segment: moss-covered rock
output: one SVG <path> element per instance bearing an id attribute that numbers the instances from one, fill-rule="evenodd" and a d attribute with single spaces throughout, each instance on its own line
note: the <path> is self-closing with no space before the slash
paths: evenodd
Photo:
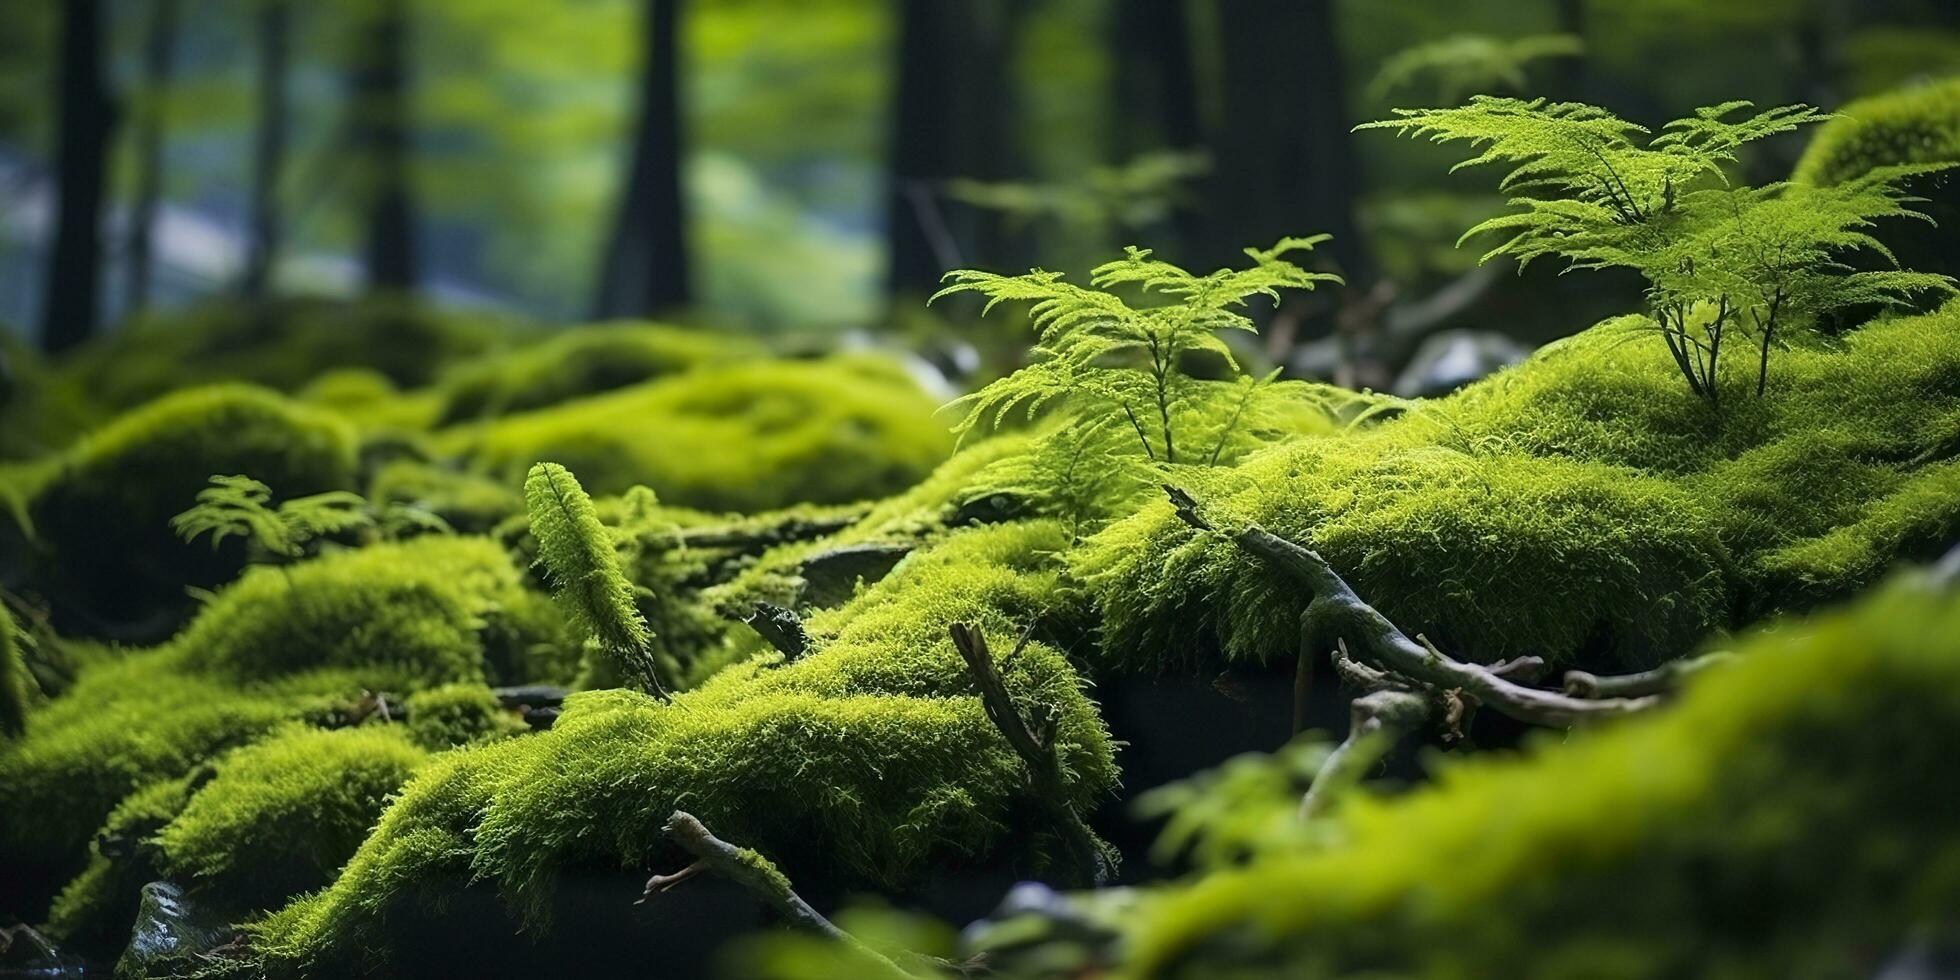
<path id="1" fill-rule="evenodd" d="M 438 516 L 456 530 L 467 533 L 489 532 L 507 519 L 523 512 L 523 498 L 516 485 L 431 462 L 405 458 L 381 463 L 369 483 L 368 499 L 379 506 L 394 504 L 412 507 Z"/>
<path id="2" fill-rule="evenodd" d="M 1644 718 L 1538 745 L 1525 759 L 1453 764 L 1435 784 L 1397 800 L 1354 800 L 1337 816 L 1332 842 L 1319 849 L 1285 848 L 1156 896 L 1124 921 L 1135 976 L 1359 976 L 1824 977 L 1877 975 L 1884 960 L 1930 925 L 1949 929 L 1960 894 L 1960 793 L 1947 748 L 1960 734 L 1960 602 L 1912 581 L 1847 610 L 1759 632 L 1740 645 L 1735 662 L 1699 676 L 1678 703 Z"/>
<path id="3" fill-rule="evenodd" d="M 372 708 L 370 691 L 398 696 L 451 682 L 483 683 L 487 668 L 499 662 L 523 662 L 529 648 L 560 642 L 546 600 L 523 589 L 519 572 L 503 550 L 485 538 L 428 537 L 323 556 L 286 569 L 256 568 L 222 591 L 180 635 L 163 646 L 87 666 L 70 689 L 30 715 L 24 736 L 0 746 L 0 853 L 19 866 L 65 867 L 79 859 L 88 834 L 130 793 L 153 781 L 181 776 L 199 763 L 293 721 L 343 726 Z"/>
<path id="4" fill-rule="evenodd" d="M 406 388 L 430 384 L 444 368 L 509 344 L 520 333 L 514 326 L 477 314 L 441 311 L 407 299 L 380 298 L 350 301 L 315 298 L 282 298 L 262 304 L 214 303 L 163 314 L 109 335 L 73 354 L 67 365 L 67 375 L 93 398 L 112 409 L 128 408 L 182 387 L 222 381 L 247 381 L 291 393 L 322 373 L 339 368 L 367 368 Z"/>
<path id="5" fill-rule="evenodd" d="M 807 362 L 771 361 L 706 368 L 530 412 L 447 430 L 440 443 L 451 455 L 473 459 L 514 483 L 538 460 L 556 461 L 573 470 L 594 493 L 619 493 L 638 483 L 653 488 L 666 503 L 709 510 L 751 512 L 802 503 L 837 503 L 886 495 L 912 485 L 946 456 L 952 444 L 944 424 L 932 417 L 937 406 L 896 364 L 866 355 Z"/>
<path id="6" fill-rule="evenodd" d="M 902 886 L 984 855 L 1028 858 L 1052 850 L 1048 833 L 1032 819 L 1019 761 L 987 719 L 946 633 L 951 621 L 968 621 L 1003 639 L 1058 602 L 1059 568 L 1053 553 L 1065 540 L 1053 524 L 1036 523 L 964 530 L 914 558 L 843 610 L 812 620 L 813 653 L 781 667 L 760 661 L 726 670 L 667 705 L 625 690 L 576 694 L 548 733 L 443 754 L 407 785 L 336 883 L 255 925 L 256 946 L 276 974 L 377 966 L 388 956 L 388 921 L 449 902 L 456 882 L 470 876 L 493 883 L 534 923 L 546 913 L 557 876 L 577 868 L 641 868 L 681 858 L 658 830 L 668 812 L 683 804 L 722 834 L 766 853 L 793 877 L 850 885 Z M 1114 784 L 1111 743 L 1065 659 L 1038 642 L 1002 667 L 1015 698 L 1059 708 L 1057 739 L 1073 803 L 1086 808 Z M 477 922 L 471 934 L 496 942 Z"/>
<path id="7" fill-rule="evenodd" d="M 1558 660 L 1641 663 L 1679 654 L 1709 631 L 1850 594 L 1902 558 L 1927 558 L 1960 531 L 1960 505 L 1950 461 L 1960 445 L 1960 303 L 1930 315 L 1875 321 L 1834 346 L 1781 352 L 1764 398 L 1754 398 L 1740 366 L 1727 382 L 1737 391 L 1716 411 L 1688 393 L 1662 346 L 1637 333 L 1637 318 L 1610 322 L 1542 351 L 1525 364 L 1369 430 L 1286 441 L 1227 469 L 1188 469 L 1172 476 L 1227 519 L 1251 521 L 1317 548 L 1371 601 L 1410 633 L 1420 631 L 1459 655 L 1488 660 L 1532 653 Z M 1118 666 L 1292 656 L 1305 593 L 1217 536 L 1193 533 L 1158 501 L 1091 538 L 1070 560 L 1103 617 L 1105 655 Z"/>
<path id="8" fill-rule="evenodd" d="M 613 323 L 571 328 L 524 348 L 480 359 L 458 367 L 442 381 L 440 422 L 449 423 L 527 411 L 687 371 L 704 364 L 754 360 L 765 356 L 762 347 L 743 337 L 641 323 Z"/>
<path id="9" fill-rule="evenodd" d="M 301 405 L 265 389 L 239 385 L 223 385 L 175 393 L 125 414 L 78 442 L 40 472 L 26 509 L 44 556 L 31 583 L 62 610 L 79 615 L 87 625 L 116 624 L 130 637 L 152 637 L 167 630 L 185 605 L 185 586 L 209 588 L 236 575 L 245 553 L 237 541 L 215 550 L 203 541 L 191 546 L 178 539 L 168 522 L 190 506 L 213 474 L 249 474 L 270 486 L 278 499 L 355 486 L 356 449 L 352 429 L 336 415 Z"/>

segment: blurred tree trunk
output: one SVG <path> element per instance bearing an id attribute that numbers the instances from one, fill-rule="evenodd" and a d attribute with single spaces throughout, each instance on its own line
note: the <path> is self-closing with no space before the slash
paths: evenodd
<path id="1" fill-rule="evenodd" d="M 1237 261 L 1244 246 L 1266 246 L 1283 236 L 1327 232 L 1335 237 L 1316 254 L 1333 258 L 1352 287 L 1362 287 L 1373 277 L 1372 263 L 1359 235 L 1352 207 L 1361 190 L 1351 146 L 1342 63 L 1332 0 L 1234 0 L 1218 5 L 1222 50 L 1223 117 L 1211 140 L 1212 156 L 1210 253 L 1215 262 Z"/>
<path id="2" fill-rule="evenodd" d="M 59 72 L 57 85 L 58 127 L 55 157 L 58 196 L 47 286 L 43 299 L 43 345 L 50 351 L 66 350 L 91 337 L 97 329 L 101 222 L 107 154 L 114 119 L 102 72 L 102 0 L 65 0 L 60 6 Z"/>
<path id="3" fill-rule="evenodd" d="M 1589 46 L 1578 56 L 1557 59 L 1557 81 L 1561 90 L 1558 97 L 1571 101 L 1589 101 L 1588 63 L 1590 58 L 1589 42 L 1587 32 L 1587 0 L 1558 0 L 1556 8 L 1557 32 L 1577 38 L 1582 46 Z"/>
<path id="4" fill-rule="evenodd" d="M 278 189 L 284 169 L 288 137 L 287 92 L 290 69 L 290 6 L 288 0 L 260 0 L 258 11 L 257 111 L 258 115 L 250 196 L 249 241 L 241 291 L 248 299 L 262 299 L 268 294 L 281 236 Z"/>
<path id="5" fill-rule="evenodd" d="M 689 254 L 687 250 L 682 181 L 683 125 L 678 87 L 680 0 L 643 0 L 643 61 L 635 142 L 616 221 L 607 249 L 594 310 L 596 317 L 647 316 L 684 306 L 691 301 Z"/>
<path id="6" fill-rule="evenodd" d="M 172 74 L 178 18 L 178 0 L 150 0 L 150 19 L 145 33 L 142 84 L 138 105 L 140 113 L 135 120 L 136 192 L 126 232 L 125 255 L 126 278 L 122 315 L 126 317 L 140 313 L 148 306 L 154 273 L 152 250 L 157 211 L 162 197 L 165 111 Z"/>
<path id="7" fill-rule="evenodd" d="M 1120 0 L 1112 5 L 1114 46 L 1113 161 L 1120 164 L 1152 151 L 1192 151 L 1203 147 L 1196 76 L 1191 55 L 1186 0 Z M 1174 253 L 1179 260 L 1193 257 L 1185 253 L 1197 245 L 1198 216 L 1193 208 L 1178 208 L 1169 224 L 1181 247 Z"/>
<path id="8" fill-rule="evenodd" d="M 896 77 L 888 157 L 890 164 L 887 212 L 888 292 L 896 296 L 936 290 L 940 275 L 957 264 L 1013 265 L 1017 248 L 999 216 L 943 199 L 942 182 L 957 177 L 988 181 L 1005 180 L 1014 173 L 1012 50 L 1023 8 L 1022 0 L 900 0 Z"/>
<path id="9" fill-rule="evenodd" d="M 417 285 L 417 261 L 415 214 L 410 169 L 411 125 L 409 103 L 410 26 L 406 0 L 378 0 L 361 33 L 350 85 L 352 97 L 351 148 L 364 169 L 366 198 L 364 257 L 369 291 L 410 291 Z"/>

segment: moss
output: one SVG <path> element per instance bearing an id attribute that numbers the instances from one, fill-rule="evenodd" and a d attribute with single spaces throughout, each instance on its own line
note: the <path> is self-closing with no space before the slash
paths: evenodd
<path id="1" fill-rule="evenodd" d="M 944 458 L 952 443 L 943 425 L 932 418 L 935 405 L 896 365 L 872 357 L 842 357 L 812 362 L 762 362 L 708 368 L 485 423 L 449 429 L 441 442 L 451 454 L 474 459 L 515 483 L 536 460 L 554 460 L 575 471 L 594 493 L 619 493 L 638 483 L 653 488 L 666 503 L 710 510 L 754 512 L 799 503 L 837 503 L 889 494 L 910 486 Z"/>
<path id="2" fill-rule="evenodd" d="M 1837 116 L 1818 130 L 1792 173 L 1795 182 L 1829 186 L 1860 175 L 1879 165 L 1960 161 L 1960 77 L 1911 87 L 1848 103 L 1839 110 Z"/>
<path id="3" fill-rule="evenodd" d="M 480 684 L 454 683 L 419 691 L 409 696 L 404 704 L 409 737 L 417 744 L 432 751 L 493 740 L 527 732 L 529 727 L 510 710 L 504 708 L 492 691 Z"/>
<path id="4" fill-rule="evenodd" d="M 7 423 L 0 426 L 0 460 L 33 458 L 58 450 L 99 419 L 102 410 L 89 397 L 87 391 L 48 364 L 43 355 L 11 331 L 0 329 L 0 416 Z"/>
<path id="5" fill-rule="evenodd" d="M 445 312 L 407 300 L 387 298 L 348 301 L 313 298 L 284 298 L 264 304 L 214 303 L 160 315 L 110 335 L 72 355 L 66 374 L 94 398 L 114 409 L 131 407 L 182 387 L 228 380 L 252 382 L 283 391 L 295 391 L 323 372 L 344 368 L 373 369 L 399 387 L 415 387 L 431 383 L 444 368 L 508 344 L 520 334 L 514 326 L 478 314 Z"/>
<path id="6" fill-rule="evenodd" d="M 29 686 L 32 682 L 23 659 L 15 623 L 5 606 L 0 604 L 0 737 L 18 736 L 24 729 L 29 703 Z"/>
<path id="7" fill-rule="evenodd" d="M 371 368 L 349 367 L 325 371 L 297 391 L 294 397 L 301 401 L 329 409 L 346 418 L 365 433 L 417 432 L 428 429 L 434 424 L 439 405 L 437 395 L 424 391 L 404 393 L 385 375 Z"/>
<path id="8" fill-rule="evenodd" d="M 430 756 L 410 741 L 401 726 L 369 725 L 329 731 L 296 727 L 237 750 L 218 760 L 215 775 L 192 795 L 180 813 L 154 835 L 164 875 L 235 909 L 255 909 L 327 883 L 365 837 L 388 799 Z"/>
<path id="9" fill-rule="evenodd" d="M 1353 802 L 1338 815 L 1334 842 L 1320 850 L 1285 849 L 1160 895 L 1124 924 L 1135 954 L 1129 973 L 1156 976 L 1288 975 L 1711 977 L 1868 976 L 1921 925 L 1945 921 L 1960 896 L 1960 841 L 1950 817 L 1960 802 L 1960 783 L 1928 776 L 1950 769 L 1946 746 L 1960 736 L 1960 603 L 1912 583 L 1900 585 L 1851 609 L 1759 632 L 1741 645 L 1739 661 L 1698 678 L 1678 704 L 1644 718 L 1536 746 L 1525 758 L 1464 763 L 1446 769 L 1437 783 L 1400 799 Z"/>
<path id="10" fill-rule="evenodd" d="M 1949 460 L 1960 447 L 1960 303 L 1931 315 L 1874 321 L 1836 345 L 1781 353 L 1765 398 L 1750 397 L 1740 366 L 1721 410 L 1711 411 L 1686 392 L 1661 345 L 1627 334 L 1638 318 L 1609 322 L 1540 352 L 1525 364 L 1368 430 L 1294 439 L 1254 454 L 1235 468 L 1173 474 L 1224 521 L 1251 521 L 1315 547 L 1391 618 L 1465 656 L 1487 660 L 1532 653 L 1560 660 L 1644 663 L 1681 653 L 1707 632 L 1854 593 L 1898 560 L 1928 557 L 1960 521 Z M 1243 555 L 1223 536 L 1194 534 L 1157 501 L 1092 537 L 1070 560 L 1102 615 L 1108 662 L 1129 668 L 1226 658 L 1260 660 L 1293 655 L 1296 619 L 1308 598 L 1298 586 Z"/>
<path id="11" fill-rule="evenodd" d="M 516 485 L 420 460 L 398 459 L 381 464 L 369 483 L 368 498 L 377 505 L 398 504 L 415 507 L 441 517 L 455 529 L 467 533 L 487 533 L 506 519 L 523 511 L 523 498 Z"/>
<path id="12" fill-rule="evenodd" d="M 553 624 L 528 619 L 536 610 L 507 554 L 485 539 L 429 537 L 324 556 L 283 570 L 257 568 L 223 591 L 170 643 L 86 667 L 69 690 L 30 715 L 25 736 L 0 748 L 0 851 L 58 865 L 77 857 L 87 836 L 126 794 L 153 780 L 178 776 L 224 749 L 242 745 L 291 720 L 344 725 L 365 691 L 386 692 L 398 696 L 445 683 L 483 680 L 487 663 L 524 656 L 496 651 L 499 643 L 522 649 L 559 641 L 539 630 Z"/>
<path id="13" fill-rule="evenodd" d="M 475 360 L 458 368 L 442 381 L 440 421 L 447 423 L 523 412 L 687 371 L 701 365 L 757 359 L 763 355 L 761 347 L 744 338 L 644 323 L 612 323 L 565 329 L 538 343 L 517 350 Z"/>
<path id="14" fill-rule="evenodd" d="M 171 517 L 188 508 L 213 474 L 247 473 L 269 485 L 278 499 L 354 486 L 355 448 L 352 429 L 337 416 L 297 404 L 265 389 L 229 384 L 177 393 L 121 416 L 67 450 L 42 481 L 27 508 L 36 534 L 48 553 L 33 584 L 66 609 L 80 609 L 92 617 L 128 622 L 183 608 L 185 586 L 210 587 L 235 575 L 244 559 L 242 546 L 219 549 L 180 542 L 168 524 Z"/>
<path id="15" fill-rule="evenodd" d="M 1052 842 L 1027 830 L 1020 764 L 988 720 L 946 635 L 949 622 L 965 619 L 1002 638 L 1058 601 L 1060 532 L 1048 523 L 958 531 L 837 612 L 811 621 L 814 652 L 790 665 L 733 667 L 666 704 L 624 690 L 575 694 L 551 731 L 445 754 L 409 783 L 335 884 L 258 922 L 256 943 L 278 973 L 349 968 L 387 955 L 385 924 L 409 907 L 439 907 L 458 875 L 492 881 L 534 924 L 545 916 L 555 876 L 575 867 L 642 868 L 680 857 L 658 830 L 667 813 L 682 804 L 722 835 L 765 852 L 794 878 L 897 887 L 1008 846 L 1024 857 Z M 1114 784 L 1110 742 L 1071 668 L 1054 649 L 1036 643 L 1003 667 L 1016 698 L 1059 707 L 1058 744 L 1075 805 L 1088 807 Z"/>
<path id="16" fill-rule="evenodd" d="M 93 839 L 87 867 L 64 887 L 53 903 L 45 929 L 64 945 L 74 949 L 111 952 L 126 944 L 142 885 L 158 876 L 153 850 L 142 843 L 181 812 L 192 793 L 194 776 L 152 781 L 125 797 L 113 810 Z"/>

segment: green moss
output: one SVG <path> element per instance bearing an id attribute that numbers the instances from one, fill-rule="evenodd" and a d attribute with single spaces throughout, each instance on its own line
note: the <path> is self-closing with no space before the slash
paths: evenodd
<path id="1" fill-rule="evenodd" d="M 454 683 L 419 691 L 409 696 L 404 704 L 409 737 L 417 744 L 432 751 L 487 741 L 527 732 L 529 727 L 511 711 L 502 706 L 493 692 L 480 684 Z"/>
<path id="2" fill-rule="evenodd" d="M 1819 128 L 1795 168 L 1791 179 L 1802 184 L 1834 185 L 1881 165 L 1936 162 L 1960 160 L 1960 77 L 1926 84 L 1851 102 L 1838 110 L 1838 117 Z"/>
<path id="3" fill-rule="evenodd" d="M 86 390 L 49 365 L 43 356 L 12 331 L 0 329 L 0 420 L 0 460 L 35 458 L 59 449 L 99 419 L 101 412 Z"/>
<path id="4" fill-rule="evenodd" d="M 80 608 L 97 617 L 125 621 L 183 607 L 185 585 L 210 587 L 235 575 L 244 558 L 241 546 L 218 549 L 179 541 L 169 525 L 170 517 L 188 508 L 212 474 L 248 473 L 270 486 L 279 499 L 354 486 L 355 448 L 352 429 L 337 416 L 292 402 L 268 390 L 240 385 L 224 385 L 176 393 L 124 415 L 73 445 L 43 479 L 27 508 L 38 539 L 47 554 L 32 584 L 66 608 Z"/>
<path id="5" fill-rule="evenodd" d="M 1960 522 L 1949 460 L 1960 445 L 1960 303 L 1930 315 L 1874 321 L 1833 347 L 1783 352 L 1766 397 L 1754 398 L 1740 366 L 1719 412 L 1680 391 L 1675 367 L 1658 345 L 1628 342 L 1637 318 L 1611 321 L 1541 352 L 1523 365 L 1369 430 L 1296 439 L 1254 454 L 1236 468 L 1173 473 L 1226 523 L 1249 520 L 1317 548 L 1390 618 L 1462 655 L 1485 660 L 1528 654 L 1566 660 L 1643 663 L 1678 654 L 1710 630 L 1853 593 L 1901 558 L 1927 558 Z M 1103 617 L 1106 657 L 1128 668 L 1226 658 L 1263 660 L 1292 655 L 1304 591 L 1246 556 L 1221 536 L 1195 534 L 1157 501 L 1092 537 L 1070 560 Z"/>
<path id="6" fill-rule="evenodd" d="M 902 886 L 953 863 L 1008 849 L 1024 857 L 1053 843 L 1027 815 L 1020 763 L 987 719 L 946 634 L 951 621 L 971 621 L 1003 640 L 1058 602 L 1059 569 L 1053 553 L 1066 542 L 1051 523 L 967 529 L 914 558 L 843 610 L 812 620 L 813 653 L 789 665 L 732 667 L 667 704 L 617 689 L 574 695 L 551 731 L 445 754 L 409 783 L 337 881 L 323 892 L 299 900 L 256 925 L 257 944 L 278 972 L 326 970 L 386 954 L 384 924 L 407 904 L 438 907 L 459 875 L 493 881 L 532 922 L 545 915 L 555 875 L 573 867 L 643 868 L 681 857 L 658 830 L 668 812 L 683 805 L 722 835 L 766 853 L 793 876 L 853 885 Z M 1058 743 L 1075 805 L 1087 808 L 1114 784 L 1110 742 L 1066 660 L 1039 642 L 1002 667 L 1016 699 L 1059 707 Z"/>
<path id="7" fill-rule="evenodd" d="M 31 681 L 21 651 L 15 623 L 5 606 L 0 606 L 0 736 L 9 737 L 18 736 L 24 729 L 29 702 L 28 692 Z"/>
<path id="8" fill-rule="evenodd" d="M 325 371 L 301 388 L 294 397 L 303 402 L 329 409 L 346 418 L 365 433 L 419 432 L 433 426 L 439 406 L 437 395 L 424 391 L 402 393 L 387 376 L 371 368 L 349 367 Z"/>
<path id="9" fill-rule="evenodd" d="M 636 484 L 648 485 L 670 504 L 713 510 L 754 512 L 801 502 L 836 503 L 885 495 L 909 487 L 945 457 L 952 444 L 943 424 L 932 418 L 936 405 L 894 364 L 871 357 L 840 357 L 814 362 L 761 362 L 708 368 L 485 423 L 462 426 L 446 432 L 441 444 L 454 455 L 472 458 L 514 482 L 537 460 L 555 460 L 577 473 L 594 493 L 619 493 Z"/>
<path id="10" fill-rule="evenodd" d="M 371 725 L 328 731 L 298 727 L 231 752 L 217 763 L 215 776 L 192 795 L 180 813 L 158 831 L 154 840 L 165 875 L 199 892 L 219 896 L 230 908 L 255 909 L 327 883 L 369 832 L 389 796 L 430 758 L 427 752 L 413 744 L 400 726 Z"/>
<path id="11" fill-rule="evenodd" d="M 523 412 L 687 371 L 701 365 L 757 359 L 764 355 L 760 346 L 742 337 L 642 323 L 612 323 L 566 329 L 537 344 L 463 364 L 442 381 L 440 421 L 454 422 Z"/>
<path id="12" fill-rule="evenodd" d="M 1536 747 L 1525 759 L 1455 764 L 1433 785 L 1401 799 L 1353 802 L 1338 815 L 1334 841 L 1321 849 L 1283 850 L 1162 894 L 1124 923 L 1135 955 L 1128 972 L 1152 976 L 1481 976 L 1712 977 L 1869 976 L 1924 924 L 1947 922 L 1960 893 L 1960 841 L 1950 816 L 1960 804 L 1960 783 L 1930 775 L 1950 770 L 1947 746 L 1960 736 L 1960 603 L 1913 583 L 1897 586 L 1851 610 L 1760 632 L 1742 645 L 1737 662 L 1698 678 L 1680 702 L 1654 715 Z"/>
<path id="13" fill-rule="evenodd" d="M 142 885 L 158 876 L 153 849 L 143 842 L 179 814 L 190 797 L 194 776 L 152 781 L 126 796 L 112 811 L 92 841 L 87 867 L 64 887 L 53 903 L 46 925 L 47 933 L 72 949 L 115 951 L 126 945 Z"/>
<path id="14" fill-rule="evenodd" d="M 367 497 L 377 505 L 396 504 L 411 506 L 439 516 L 457 530 L 468 533 L 489 532 L 501 522 L 523 511 L 523 499 L 515 483 L 509 483 L 419 460 L 399 459 L 380 464 L 369 484 Z"/>
<path id="15" fill-rule="evenodd" d="M 427 537 L 331 554 L 282 570 L 257 568 L 221 592 L 179 636 L 163 646 L 95 664 L 83 670 L 72 688 L 29 716 L 26 735 L 0 748 L 0 851 L 60 865 L 78 856 L 86 836 L 129 793 L 150 781 L 178 776 L 224 749 L 248 743 L 289 720 L 343 725 L 366 691 L 403 695 L 443 683 L 483 680 L 487 664 L 528 654 L 499 652 L 559 641 L 532 617 L 540 600 L 521 589 L 519 573 L 503 550 L 485 539 Z"/>
<path id="16" fill-rule="evenodd" d="M 84 391 L 110 408 L 128 408 L 182 387 L 227 380 L 246 381 L 293 392 L 323 372 L 343 368 L 370 368 L 402 388 L 430 384 L 444 368 L 508 344 L 518 333 L 514 326 L 474 314 L 447 312 L 406 300 L 385 298 L 348 301 L 311 298 L 284 298 L 264 304 L 215 303 L 161 315 L 107 336 L 73 355 L 66 374 Z"/>

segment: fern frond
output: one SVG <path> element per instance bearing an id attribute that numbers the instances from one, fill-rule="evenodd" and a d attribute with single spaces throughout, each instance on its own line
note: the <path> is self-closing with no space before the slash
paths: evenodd
<path id="1" fill-rule="evenodd" d="M 552 591 L 567 617 L 587 631 L 607 655 L 618 661 L 625 674 L 639 679 L 650 693 L 663 694 L 650 649 L 653 635 L 635 604 L 633 588 L 622 569 L 611 534 L 599 520 L 590 499 L 571 472 L 556 463 L 540 462 L 531 468 L 524 485 L 531 531 L 538 544 L 538 562 L 544 566 Z"/>
<path id="2" fill-rule="evenodd" d="M 210 478 L 211 485 L 197 494 L 194 506 L 172 518 L 171 527 L 187 544 L 208 533 L 214 549 L 226 538 L 236 536 L 258 545 L 270 553 L 293 558 L 301 553 L 300 544 L 293 539 L 286 524 L 269 505 L 272 490 L 263 483 L 245 475 L 215 475 Z"/>

